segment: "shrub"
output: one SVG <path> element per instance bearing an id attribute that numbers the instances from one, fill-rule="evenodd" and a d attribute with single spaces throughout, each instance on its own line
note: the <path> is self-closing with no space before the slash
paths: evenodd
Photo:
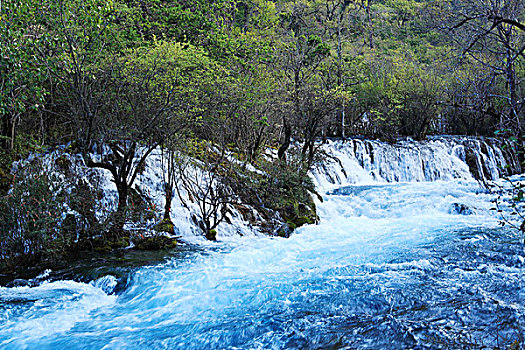
<path id="1" fill-rule="evenodd" d="M 60 226 L 65 209 L 64 204 L 68 196 L 65 184 L 56 177 L 40 171 L 30 166 L 22 175 L 15 179 L 13 186 L 6 196 L 0 197 L 0 256 L 1 260 L 13 262 L 23 260 L 29 262 L 36 262 L 44 258 L 53 258 L 60 255 L 71 246 L 76 238 L 75 234 L 67 230 L 61 230 Z"/>

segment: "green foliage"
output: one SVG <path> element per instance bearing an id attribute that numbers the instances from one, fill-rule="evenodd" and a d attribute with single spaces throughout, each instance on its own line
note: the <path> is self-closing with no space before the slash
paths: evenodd
<path id="1" fill-rule="evenodd" d="M 8 174 L 11 161 L 54 143 L 74 142 L 85 156 L 106 144 L 111 152 L 97 155 L 89 165 L 110 170 L 119 190 L 119 207 L 126 208 L 134 203 L 149 215 L 145 204 L 129 189 L 149 153 L 156 145 L 185 145 L 184 154 L 198 160 L 192 165 L 215 170 L 216 181 L 231 177 L 228 189 L 233 188 L 251 204 L 278 211 L 291 228 L 316 221 L 311 195 L 315 190 L 306 172 L 320 156 L 316 142 L 321 138 L 360 134 L 394 141 L 402 135 L 420 139 L 431 133 L 462 133 L 489 134 L 503 127 L 518 139 L 516 129 L 523 120 L 522 86 L 525 76 L 523 53 L 516 52 L 511 67 L 495 75 L 493 67 L 506 62 L 499 53 L 503 41 L 479 42 L 473 47 L 481 56 L 464 55 L 454 60 L 454 49 L 464 47 L 466 31 L 452 38 L 436 28 L 449 26 L 457 8 L 472 9 L 482 3 L 467 1 L 468 8 L 447 1 L 411 0 L 353 1 L 298 0 L 290 1 L 250 0 L 24 0 L 4 2 L 0 10 L 0 133 L 1 157 L 0 190 L 5 191 L 14 181 Z M 97 227 L 92 205 L 82 206 L 93 198 L 84 184 L 76 183 L 70 203 L 92 228 Z M 58 237 L 60 222 L 40 222 L 41 231 L 26 225 L 19 232 L 36 232 L 43 237 L 38 246 L 46 247 L 46 237 Z M 225 205 L 204 203 L 210 199 L 204 194 L 203 221 L 211 238 L 217 220 L 208 220 Z M 29 180 L 15 180 L 12 195 L 22 196 L 24 186 L 47 196 L 52 195 Z M 281 162 L 269 162 L 261 156 L 266 147 L 280 148 Z M 510 30 L 512 47 L 523 48 L 523 33 Z M 228 149 L 240 164 L 228 164 L 221 152 Z M 248 163 L 262 169 L 266 175 L 247 173 Z M 64 224 L 76 230 L 80 224 L 70 215 Z M 289 148 L 293 139 L 301 146 L 301 154 L 294 154 Z M 485 26 L 485 10 L 475 24 Z M 522 21 L 523 15 L 516 6 L 516 19 Z M 35 201 L 31 204 L 34 212 L 41 210 Z M 21 224 L 10 218 L 9 228 Z M 510 95 L 511 77 L 517 84 Z M 112 248 L 102 238 L 99 246 Z M 66 198 L 54 196 L 56 203 Z M 502 125 L 511 119 L 513 126 Z M 133 219 L 146 220 L 140 214 Z M 517 106 L 509 107 L 509 99 Z"/>
<path id="2" fill-rule="evenodd" d="M 39 44 L 38 27 L 29 25 L 30 12 L 34 5 L 30 0 L 23 0 L 16 2 L 9 2 L 0 7 L 0 145 L 5 149 L 13 149 L 16 136 L 16 127 L 22 117 L 28 114 L 33 113 L 41 107 L 45 94 L 43 83 L 44 75 L 41 69 L 36 65 L 35 54 L 35 45 Z"/>
<path id="3" fill-rule="evenodd" d="M 312 224 L 318 221 L 316 213 L 315 205 L 311 196 L 316 193 L 313 182 L 306 172 L 297 169 L 296 165 L 288 165 L 281 161 L 261 163 L 261 168 L 265 171 L 265 175 L 259 178 L 254 184 L 255 190 L 264 207 L 277 211 L 292 230 L 305 224 Z"/>
<path id="4" fill-rule="evenodd" d="M 124 66 L 122 74 L 123 79 L 129 80 L 142 88 L 155 92 L 156 104 L 162 104 L 167 97 L 179 104 L 179 108 L 188 113 L 199 114 L 199 103 L 205 98 L 204 94 L 209 91 L 214 84 L 220 84 L 225 74 L 221 66 L 209 57 L 205 50 L 188 43 L 157 41 L 150 47 L 141 47 L 133 50 L 122 59 Z M 185 107 L 189 108 L 187 112 Z M 146 77 L 147 81 L 143 82 Z"/>
<path id="5" fill-rule="evenodd" d="M 266 163 L 263 168 L 267 173 L 258 185 L 259 192 L 263 200 L 270 208 L 279 209 L 283 207 L 290 201 L 308 203 L 311 199 L 311 193 L 315 193 L 315 187 L 310 177 L 303 172 L 299 172 L 296 168 L 281 162 Z"/>

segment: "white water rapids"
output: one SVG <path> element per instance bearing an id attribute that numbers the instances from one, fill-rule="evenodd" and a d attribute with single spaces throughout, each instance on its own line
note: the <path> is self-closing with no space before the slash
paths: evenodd
<path id="1" fill-rule="evenodd" d="M 520 234 L 514 230 L 500 227 L 498 214 L 491 209 L 497 195 L 482 188 L 472 175 L 473 169 L 486 179 L 495 179 L 508 161 L 498 146 L 471 140 L 442 138 L 423 143 L 409 142 L 395 146 L 363 140 L 330 144 L 326 149 L 338 160 L 312 171 L 325 201 L 317 205 L 322 223 L 301 228 L 288 239 L 252 236 L 192 247 L 158 265 L 132 269 L 121 290 L 116 290 L 117 280 L 111 273 L 89 283 L 64 280 L 45 282 L 33 287 L 0 288 L 0 349 L 381 349 L 485 349 L 524 344 L 525 310 L 525 252 Z M 475 145 L 465 150 L 466 141 Z"/>

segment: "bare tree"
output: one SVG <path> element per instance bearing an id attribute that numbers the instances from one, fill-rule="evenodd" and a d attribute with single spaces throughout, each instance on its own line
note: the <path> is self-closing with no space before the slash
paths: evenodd
<path id="1" fill-rule="evenodd" d="M 203 231 L 205 237 L 209 240 L 215 241 L 217 233 L 216 228 L 226 218 L 228 211 L 228 206 L 236 202 L 236 197 L 228 186 L 222 180 L 222 178 L 231 175 L 231 168 L 226 158 L 225 148 L 218 150 L 209 143 L 190 143 L 185 155 L 181 153 L 176 161 L 176 167 L 175 169 L 177 178 L 176 185 L 177 194 L 183 205 L 190 210 L 190 202 L 196 204 L 198 209 L 196 215 L 192 215 L 193 222 Z"/>
<path id="2" fill-rule="evenodd" d="M 523 130 L 523 119 L 525 103 L 522 97 L 523 92 L 522 81 L 517 72 L 522 68 L 525 57 L 525 26 L 523 22 L 525 18 L 525 4 L 519 0 L 467 0 L 451 9 L 452 18 L 447 26 L 460 48 L 460 63 L 464 63 L 468 60 L 479 64 L 491 73 L 495 79 L 494 89 L 489 98 L 506 100 L 505 107 L 500 110 L 500 127 L 511 128 L 516 135 Z"/>

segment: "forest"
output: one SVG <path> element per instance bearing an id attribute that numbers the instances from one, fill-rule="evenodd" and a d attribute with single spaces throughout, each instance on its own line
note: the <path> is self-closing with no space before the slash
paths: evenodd
<path id="1" fill-rule="evenodd" d="M 1 255 L 13 265 L 12 257 L 37 260 L 59 257 L 72 251 L 114 246 L 130 235 L 123 230 L 126 222 L 133 219 L 134 184 L 151 152 L 160 148 L 165 155 L 165 208 L 160 228 L 171 231 L 170 202 L 181 187 L 200 203 L 200 215 L 193 219 L 208 239 L 215 240 L 217 225 L 224 219 L 227 205 L 247 204 L 289 223 L 291 229 L 317 220 L 312 198 L 317 195 L 307 172 L 326 156 L 320 150 L 321 141 L 359 136 L 391 142 L 404 138 L 422 140 L 433 134 L 496 136 L 511 141 L 514 153 L 521 154 L 524 115 L 525 41 L 525 6 L 521 0 L 500 1 L 472 0 L 459 1 L 387 0 L 212 0 L 21 0 L 0 2 L 0 215 Z M 70 154 L 80 154 L 86 167 L 109 170 L 118 192 L 118 203 L 112 216 L 102 223 L 93 216 L 92 203 L 96 202 L 96 189 L 87 189 L 83 182 L 72 177 L 66 187 L 34 164 L 12 174 L 13 162 L 25 160 L 29 155 L 49 152 L 64 146 Z M 80 234 L 75 217 L 58 218 L 65 200 L 84 218 Z M 188 173 L 188 163 L 194 162 L 214 175 L 200 180 Z M 71 166 L 66 158 L 60 165 L 66 170 Z"/>
<path id="2" fill-rule="evenodd" d="M 0 0 L 0 349 L 190 349 L 525 350 L 525 0 Z"/>

